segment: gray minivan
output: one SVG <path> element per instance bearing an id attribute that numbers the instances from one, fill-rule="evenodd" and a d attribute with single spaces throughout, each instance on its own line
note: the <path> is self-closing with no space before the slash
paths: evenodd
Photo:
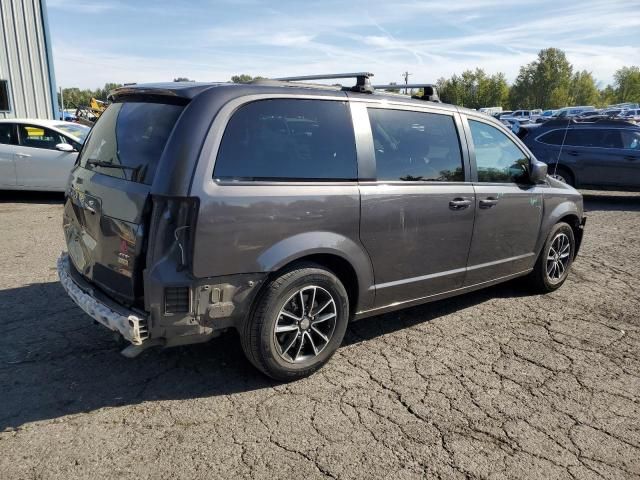
<path id="1" fill-rule="evenodd" d="M 228 329 L 237 329 L 247 358 L 259 369 L 275 379 L 288 380 L 308 375 L 324 364 L 340 345 L 349 321 L 464 293 L 527 274 L 539 291 L 552 291 L 564 283 L 581 242 L 584 222 L 582 196 L 571 187 L 546 176 L 546 165 L 538 162 L 520 140 L 490 116 L 438 102 L 433 88 L 422 99 L 385 93 L 372 88 L 363 73 L 354 87 L 330 87 L 290 81 L 259 81 L 248 84 L 171 83 L 123 87 L 111 93 L 113 101 L 94 126 L 71 173 L 64 210 L 64 229 L 68 250 L 58 261 L 58 274 L 67 293 L 91 317 L 120 334 L 132 344 L 122 352 L 132 357 L 151 345 L 175 346 L 206 341 Z"/>

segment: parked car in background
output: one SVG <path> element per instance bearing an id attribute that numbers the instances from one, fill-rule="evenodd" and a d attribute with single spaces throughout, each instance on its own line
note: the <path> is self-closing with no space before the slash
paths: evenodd
<path id="1" fill-rule="evenodd" d="M 0 119 L 0 189 L 23 190 L 65 191 L 69 173 L 90 130 L 88 127 L 74 123 L 51 120 L 21 119 Z"/>
<path id="2" fill-rule="evenodd" d="M 591 111 L 585 111 L 577 115 L 576 118 L 580 119 L 584 119 L 602 117 L 602 113 L 598 110 L 593 110 Z"/>
<path id="3" fill-rule="evenodd" d="M 545 110 L 535 119 L 535 123 L 543 123 L 546 121 L 551 119 L 557 111 L 558 110 Z"/>
<path id="4" fill-rule="evenodd" d="M 571 120 L 554 120 L 541 124 L 524 126 L 519 130 L 518 135 L 534 154 L 537 159 L 548 164 L 550 174 L 568 184 L 577 188 L 596 187 L 631 189 L 640 188 L 640 127 L 632 123 L 618 120 L 600 119 L 594 121 L 582 122 Z"/>
<path id="5" fill-rule="evenodd" d="M 354 87 L 332 88 L 270 80 L 241 85 L 176 83 L 125 87 L 112 92 L 113 103 L 99 118 L 69 179 L 63 222 L 69 255 L 63 253 L 57 265 L 61 283 L 75 302 L 99 322 L 118 332 L 135 345 L 126 350 L 131 356 L 151 345 L 173 346 L 206 341 L 226 329 L 237 329 L 247 358 L 265 374 L 283 381 L 307 376 L 325 364 L 340 345 L 349 321 L 456 295 L 524 275 L 541 292 L 553 291 L 565 281 L 582 239 L 583 203 L 581 195 L 569 186 L 547 176 L 547 165 L 536 161 L 518 138 L 485 114 L 445 104 L 364 89 L 360 76 Z"/>
<path id="6" fill-rule="evenodd" d="M 499 113 L 493 114 L 493 117 L 499 120 L 504 117 L 508 117 L 512 115 L 514 111 L 510 111 L 506 110 Z"/>
<path id="7" fill-rule="evenodd" d="M 622 120 L 633 122 L 637 124 L 640 124 L 640 108 L 636 108 L 638 109 L 630 109 L 623 112 L 619 115 L 619 118 L 624 119 Z"/>
<path id="8" fill-rule="evenodd" d="M 609 117 L 613 118 L 619 116 L 626 111 L 625 109 L 617 108 L 614 108 L 610 109 L 605 109 L 601 111 L 600 110 L 600 115 L 604 117 Z"/>
<path id="9" fill-rule="evenodd" d="M 559 119 L 566 118 L 570 118 L 575 117 L 585 112 L 590 111 L 596 111 L 595 107 L 591 106 L 574 106 L 572 107 L 565 107 L 558 110 L 554 117 Z"/>

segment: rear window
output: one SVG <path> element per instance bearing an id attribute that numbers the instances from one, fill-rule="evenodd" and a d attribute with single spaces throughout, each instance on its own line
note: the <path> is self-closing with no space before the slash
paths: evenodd
<path id="1" fill-rule="evenodd" d="M 224 133 L 216 161 L 213 178 L 220 179 L 253 180 L 301 180 L 305 181 L 322 180 L 354 180 L 358 177 L 354 135 L 347 104 L 340 101 L 313 100 L 275 99 L 254 102 L 241 107 L 230 120 Z"/>
<path id="2" fill-rule="evenodd" d="M 108 107 L 91 130 L 81 154 L 80 163 L 82 167 L 94 170 L 102 174 L 140 183 L 152 184 L 156 168 L 169 136 L 184 106 L 138 102 L 114 103 Z"/>

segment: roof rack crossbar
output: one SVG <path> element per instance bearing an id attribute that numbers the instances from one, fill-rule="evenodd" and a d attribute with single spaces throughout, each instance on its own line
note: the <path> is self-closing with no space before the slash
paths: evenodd
<path id="1" fill-rule="evenodd" d="M 349 90 L 366 93 L 372 93 L 373 89 L 370 84 L 370 77 L 374 76 L 374 74 L 369 72 L 355 72 L 353 73 L 348 73 L 328 74 L 316 75 L 298 76 L 274 78 L 273 80 L 282 81 L 295 81 L 318 80 L 345 79 L 348 78 L 356 78 L 356 84 Z"/>
<path id="2" fill-rule="evenodd" d="M 398 84 L 376 85 L 371 85 L 376 89 L 399 89 L 399 90 L 407 88 L 410 89 L 417 88 L 421 88 L 434 87 L 437 85 L 431 83 L 427 84 Z"/>
<path id="3" fill-rule="evenodd" d="M 435 102 L 439 103 L 441 102 L 438 95 L 436 85 L 432 84 L 419 84 L 416 83 L 412 84 L 397 85 L 395 84 L 381 85 L 373 85 L 373 89 L 398 89 L 396 90 L 409 89 L 422 88 L 424 93 L 423 96 L 412 95 L 412 98 Z"/>

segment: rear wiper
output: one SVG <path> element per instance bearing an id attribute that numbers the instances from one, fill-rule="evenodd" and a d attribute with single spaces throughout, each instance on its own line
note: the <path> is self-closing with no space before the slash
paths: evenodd
<path id="1" fill-rule="evenodd" d="M 135 167 L 124 165 L 114 163 L 95 159 L 88 159 L 85 165 L 90 165 L 97 166 L 105 168 L 118 168 L 124 170 L 128 170 L 132 171 L 132 178 L 136 178 L 136 181 L 140 181 L 141 174 L 140 170 L 143 165 L 139 165 Z"/>
<path id="2" fill-rule="evenodd" d="M 88 165 L 92 165 L 107 168 L 119 168 L 124 170 L 128 170 L 137 171 L 141 166 L 133 167 L 125 165 L 117 164 L 110 162 L 102 161 L 93 159 L 89 159 L 86 163 Z"/>

